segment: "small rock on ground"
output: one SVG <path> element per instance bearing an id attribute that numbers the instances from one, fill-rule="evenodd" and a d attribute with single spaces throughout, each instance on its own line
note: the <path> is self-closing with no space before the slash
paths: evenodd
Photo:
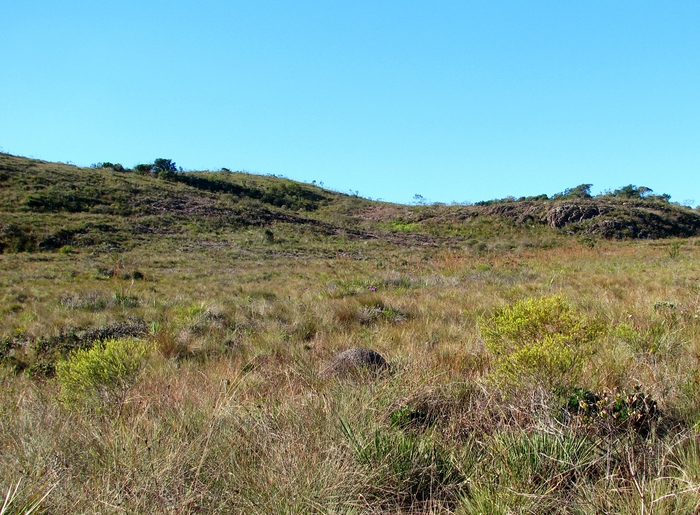
<path id="1" fill-rule="evenodd" d="M 358 348 L 351 348 L 336 355 L 322 372 L 322 375 L 329 376 L 341 376 L 364 370 L 375 372 L 382 370 L 388 369 L 389 365 L 385 358 L 375 351 L 370 349 Z"/>

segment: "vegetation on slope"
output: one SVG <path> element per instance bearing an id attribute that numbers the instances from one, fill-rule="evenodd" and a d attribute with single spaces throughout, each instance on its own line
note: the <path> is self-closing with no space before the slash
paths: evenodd
<path id="1" fill-rule="evenodd" d="M 290 182 L 278 178 L 207 172 L 181 176 L 207 179 L 197 187 L 180 181 L 178 171 L 121 171 L 111 168 L 81 169 L 3 156 L 1 223 L 17 228 L 0 260 L 0 487 L 11 500 L 3 512 L 20 513 L 38 505 L 45 513 L 432 513 L 695 513 L 700 503 L 700 243 L 698 239 L 587 239 L 543 222 L 486 212 L 512 201 L 483 206 L 402 206 L 372 202 L 307 186 L 296 205 L 276 205 L 259 198 L 216 190 L 220 181 L 265 193 Z M 339 377 L 323 374 L 337 353 L 352 347 L 373 348 L 390 362 L 387 372 Z M 91 209 L 37 211 L 24 201 L 52 187 L 68 191 L 68 181 L 103 192 L 95 196 L 76 188 L 75 197 L 94 199 Z M 656 202 L 676 213 L 694 214 L 660 199 L 641 199 L 646 209 Z M 607 199 L 617 207 L 630 200 Z M 572 199 L 544 199 L 552 205 Z M 75 232 L 58 242 L 60 231 Z"/>
<path id="2" fill-rule="evenodd" d="M 335 235 L 364 240 L 383 239 L 399 245 L 462 246 L 466 244 L 486 249 L 494 236 L 526 236 L 556 240 L 559 234 L 577 234 L 584 237 L 631 238 L 690 237 L 700 232 L 700 214 L 690 209 L 669 203 L 667 195 L 654 196 L 648 188 L 631 186 L 594 198 L 588 193 L 591 185 L 582 185 L 555 196 L 483 202 L 472 206 L 421 205 L 408 207 L 371 201 L 276 177 L 262 177 L 239 172 L 181 172 L 171 160 L 157 159 L 150 165 L 139 165 L 133 171 L 107 162 L 85 170 L 69 165 L 43 162 L 0 154 L 0 252 L 56 250 L 66 246 L 90 247 L 97 250 L 120 249 L 146 243 L 165 236 L 169 242 L 187 240 L 192 233 L 214 235 L 220 242 L 247 227 L 267 227 L 267 240 L 274 239 L 275 227 L 285 234 L 300 230 L 324 237 Z"/>

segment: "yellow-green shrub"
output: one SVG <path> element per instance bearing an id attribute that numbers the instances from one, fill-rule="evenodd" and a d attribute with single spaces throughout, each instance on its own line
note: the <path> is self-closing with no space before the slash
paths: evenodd
<path id="1" fill-rule="evenodd" d="M 72 352 L 67 359 L 58 363 L 56 369 L 58 382 L 61 388 L 62 399 L 68 404 L 100 409 L 110 402 L 117 404 L 123 402 L 126 392 L 133 382 L 142 366 L 144 359 L 151 351 L 152 345 L 146 342 L 131 338 L 105 340 L 89 349 L 82 349 Z"/>
<path id="2" fill-rule="evenodd" d="M 602 331 L 601 325 L 578 312 L 560 295 L 534 299 L 527 299 L 497 310 L 490 318 L 479 318 L 481 334 L 487 348 L 496 358 L 495 378 L 501 383 L 519 385 L 526 381 L 531 380 L 553 387 L 575 382 L 584 361 L 593 352 L 590 344 Z"/>

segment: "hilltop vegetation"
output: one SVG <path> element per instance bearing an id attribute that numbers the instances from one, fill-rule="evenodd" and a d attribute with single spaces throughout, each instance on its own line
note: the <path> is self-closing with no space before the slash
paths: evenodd
<path id="1" fill-rule="evenodd" d="M 162 160 L 130 170 L 111 163 L 85 168 L 0 155 L 0 487 L 13 498 L 2 513 L 24 513 L 35 504 L 46 513 L 341 513 L 345 514 L 610 513 L 696 513 L 700 502 L 700 251 L 698 213 L 641 188 L 627 187 L 593 199 L 584 184 L 551 198 L 507 199 L 474 205 L 399 205 L 377 202 L 279 178 L 232 172 L 180 172 L 172 161 Z M 388 366 L 345 375 L 329 373 L 337 353 L 356 347 L 372 349 L 388 360 Z"/>
<path id="2" fill-rule="evenodd" d="M 105 162 L 84 170 L 70 165 L 41 162 L 0 153 L 0 250 L 5 252 L 57 250 L 65 245 L 118 250 L 163 240 L 169 243 L 192 241 L 191 234 L 233 238 L 242 228 L 265 227 L 269 230 L 302 230 L 324 238 L 334 235 L 363 240 L 384 239 L 401 246 L 418 244 L 458 248 L 466 244 L 484 247 L 494 236 L 533 237 L 553 240 L 564 234 L 610 238 L 657 238 L 694 236 L 700 232 L 700 213 L 671 203 L 667 195 L 654 196 L 648 188 L 629 185 L 604 196 L 590 197 L 590 185 L 582 185 L 549 198 L 545 196 L 488 201 L 466 206 L 423 205 L 403 206 L 371 201 L 276 177 L 264 177 L 226 170 L 215 172 L 179 172 L 172 160 L 158 159 L 151 165 L 138 165 L 132 170 Z"/>

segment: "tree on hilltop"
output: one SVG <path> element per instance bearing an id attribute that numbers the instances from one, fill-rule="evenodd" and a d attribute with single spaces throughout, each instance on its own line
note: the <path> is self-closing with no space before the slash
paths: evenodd
<path id="1" fill-rule="evenodd" d="M 177 172 L 177 167 L 175 162 L 169 159 L 157 158 L 154 162 L 152 168 L 152 172 L 159 173 L 163 172 L 168 173 L 173 173 Z"/>
<path id="2" fill-rule="evenodd" d="M 572 188 L 568 188 L 562 193 L 556 194 L 552 197 L 556 199 L 581 198 L 591 198 L 591 191 L 592 184 L 582 184 Z"/>

